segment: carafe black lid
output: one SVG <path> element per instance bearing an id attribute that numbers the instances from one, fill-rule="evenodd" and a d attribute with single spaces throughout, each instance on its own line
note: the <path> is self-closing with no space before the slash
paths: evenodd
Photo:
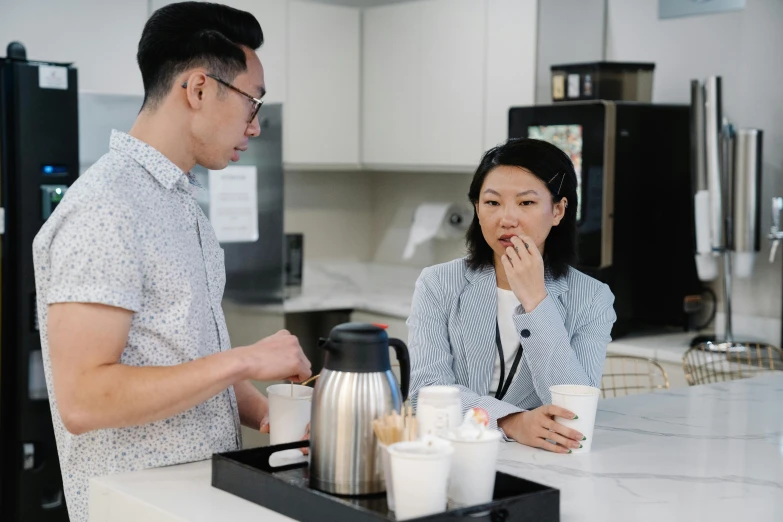
<path id="1" fill-rule="evenodd" d="M 375 325 L 363 323 L 345 323 L 332 328 L 329 339 L 323 340 L 322 346 L 327 352 L 324 363 L 324 368 L 335 371 L 358 372 L 384 372 L 391 369 L 389 354 L 389 338 L 385 329 Z"/>

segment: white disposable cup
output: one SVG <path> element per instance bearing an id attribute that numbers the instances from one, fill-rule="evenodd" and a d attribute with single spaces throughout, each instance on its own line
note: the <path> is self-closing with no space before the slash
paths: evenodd
<path id="1" fill-rule="evenodd" d="M 390 445 L 388 449 L 391 463 L 396 520 L 404 520 L 444 512 L 447 506 L 447 490 L 451 464 L 454 449 L 448 441 L 436 439 L 425 441 L 414 441 L 400 442 Z"/>
<path id="2" fill-rule="evenodd" d="M 454 386 L 438 386 L 426 386 L 419 390 L 417 401 L 416 416 L 418 427 L 418 437 L 422 438 L 428 435 L 443 437 L 450 430 L 460 425 L 462 420 L 462 407 L 460 389 Z"/>
<path id="3" fill-rule="evenodd" d="M 557 385 L 550 387 L 552 404 L 570 411 L 576 415 L 577 419 L 567 419 L 556 416 L 555 421 L 562 425 L 580 432 L 586 439 L 580 442 L 583 448 L 571 448 L 573 453 L 590 453 L 593 438 L 595 419 L 598 400 L 601 392 L 599 388 L 581 385 Z"/>
<path id="4" fill-rule="evenodd" d="M 495 430 L 485 430 L 480 439 L 467 439 L 459 438 L 455 432 L 449 432 L 445 438 L 451 443 L 454 448 L 449 482 L 448 497 L 449 504 L 458 507 L 466 507 L 492 502 L 496 475 L 496 465 L 501 437 L 500 432 Z"/>
<path id="5" fill-rule="evenodd" d="M 313 388 L 294 384 L 278 384 L 267 387 L 267 392 L 269 403 L 270 444 L 274 445 L 300 441 L 306 433 L 307 427 L 311 417 L 311 404 Z"/>
<path id="6" fill-rule="evenodd" d="M 394 489 L 393 485 L 391 465 L 390 456 L 387 445 L 381 444 L 379 441 L 379 445 L 386 488 L 387 505 L 390 511 L 395 511 L 395 506 Z"/>

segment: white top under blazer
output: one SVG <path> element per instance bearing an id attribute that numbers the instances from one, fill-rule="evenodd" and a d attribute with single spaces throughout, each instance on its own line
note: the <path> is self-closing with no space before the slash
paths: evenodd
<path id="1" fill-rule="evenodd" d="M 531 312 L 526 314 L 520 304 L 512 318 L 524 352 L 518 371 L 502 401 L 490 394 L 497 357 L 496 328 L 498 301 L 495 267 L 473 270 L 468 267 L 466 258 L 425 268 L 417 281 L 410 315 L 407 321 L 411 367 L 411 399 L 415 408 L 419 389 L 431 385 L 457 385 L 461 391 L 463 413 L 472 407 L 481 407 L 489 411 L 491 427 L 496 428 L 498 418 L 551 403 L 549 386 L 561 384 L 579 384 L 599 387 L 608 343 L 616 315 L 613 308 L 614 296 L 607 285 L 572 268 L 562 278 L 554 279 L 546 269 L 545 284 L 548 296 Z"/>

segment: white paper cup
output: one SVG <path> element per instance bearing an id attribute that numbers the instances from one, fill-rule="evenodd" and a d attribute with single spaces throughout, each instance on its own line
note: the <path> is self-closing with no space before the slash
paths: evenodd
<path id="1" fill-rule="evenodd" d="M 387 445 L 381 444 L 379 441 L 379 444 L 382 466 L 386 488 L 387 504 L 389 510 L 394 511 L 395 507 L 394 489 L 393 485 L 391 465 L 390 456 Z"/>
<path id="2" fill-rule="evenodd" d="M 451 443 L 454 448 L 449 482 L 448 495 L 449 504 L 455 507 L 466 507 L 492 502 L 496 475 L 496 465 L 501 437 L 500 432 L 495 430 L 485 430 L 480 439 L 460 439 L 453 431 L 448 433 L 445 438 Z"/>
<path id="3" fill-rule="evenodd" d="M 437 386 L 425 386 L 419 390 L 417 402 L 416 417 L 418 425 L 418 437 L 422 438 L 428 435 L 439 436 L 445 436 L 448 431 L 459 426 L 462 421 L 462 406 L 460 390 L 455 386 Z"/>
<path id="4" fill-rule="evenodd" d="M 588 453 L 591 449 L 598 400 L 601 392 L 599 388 L 581 385 L 558 385 L 550 387 L 552 404 L 566 409 L 574 413 L 578 417 L 574 419 L 566 419 L 555 416 L 555 422 L 578 431 L 587 439 L 580 442 L 583 448 L 572 448 L 572 453 Z"/>
<path id="5" fill-rule="evenodd" d="M 454 448 L 445 440 L 431 439 L 427 441 L 412 441 L 395 443 L 388 447 L 391 465 L 396 520 L 404 520 L 444 512 L 447 506 L 447 490 L 451 464 Z"/>
<path id="6" fill-rule="evenodd" d="M 274 445 L 299 441 L 304 437 L 311 415 L 311 403 L 313 388 L 294 384 L 278 384 L 267 387 L 267 392 L 269 403 L 270 444 Z"/>

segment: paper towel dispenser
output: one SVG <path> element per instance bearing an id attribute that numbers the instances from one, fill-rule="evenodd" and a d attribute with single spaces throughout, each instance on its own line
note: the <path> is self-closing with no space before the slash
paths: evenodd
<path id="1" fill-rule="evenodd" d="M 436 202 L 426 202 L 421 204 L 415 209 L 413 221 L 406 245 L 403 251 L 403 259 L 410 260 L 419 246 L 434 239 L 454 239 L 464 237 L 473 217 L 473 209 L 470 204 L 462 203 Z"/>

